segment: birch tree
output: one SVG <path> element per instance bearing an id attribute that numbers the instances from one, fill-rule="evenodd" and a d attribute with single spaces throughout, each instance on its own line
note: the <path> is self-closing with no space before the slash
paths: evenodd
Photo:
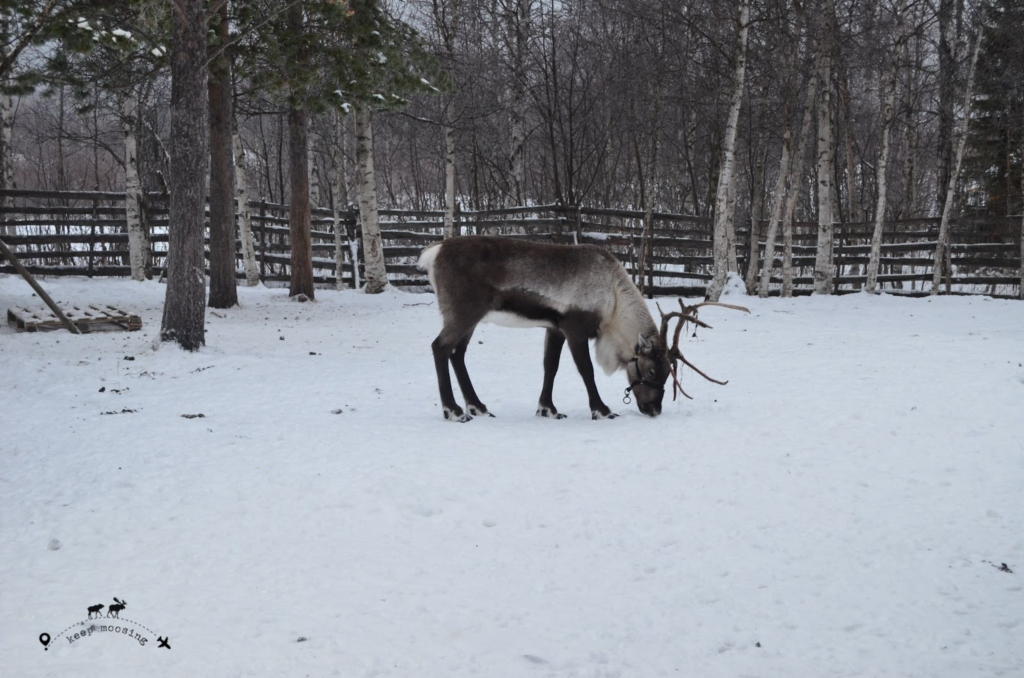
<path id="1" fill-rule="evenodd" d="M 834 23 L 834 6 L 832 0 L 824 0 L 824 14 L 820 17 L 818 40 L 817 64 L 819 88 L 817 140 L 817 175 L 816 192 L 818 216 L 818 228 L 814 278 L 814 294 L 828 294 L 832 292 L 834 275 L 833 256 L 834 215 L 833 210 L 833 159 L 834 145 L 831 116 L 832 64 L 832 27 Z"/>
<path id="2" fill-rule="evenodd" d="M 722 146 L 722 159 L 720 167 L 716 196 L 714 222 L 714 278 L 706 293 L 707 298 L 712 301 L 718 301 L 725 287 L 729 265 L 730 252 L 728 231 L 734 227 L 729 209 L 729 198 L 730 186 L 734 174 L 735 150 L 739 116 L 743 95 L 746 66 L 750 3 L 749 0 L 741 0 L 739 10 L 739 32 L 734 55 L 733 87 L 727 125 Z"/>
<path id="3" fill-rule="evenodd" d="M 525 152 L 526 86 L 527 80 L 525 65 L 528 54 L 528 41 L 530 33 L 533 0 L 500 0 L 507 37 L 506 39 L 509 53 L 510 91 L 509 121 L 510 137 L 509 164 L 511 180 L 511 198 L 514 205 L 523 205 L 525 201 Z"/>
<path id="4" fill-rule="evenodd" d="M 132 280 L 141 281 L 149 277 L 150 245 L 148 235 L 144 225 L 142 212 L 143 194 L 139 170 L 137 136 L 138 122 L 138 97 L 130 87 L 121 100 L 121 119 L 124 141 L 125 199 L 126 219 L 129 243 L 129 258 Z"/>
<path id="5" fill-rule="evenodd" d="M 358 204 L 362 229 L 366 287 L 365 292 L 371 295 L 382 292 L 389 286 L 383 254 L 383 249 L 380 232 L 373 153 L 373 138 L 372 111 L 368 105 L 358 105 L 355 111 L 354 119 L 356 143 Z"/>
<path id="6" fill-rule="evenodd" d="M 873 230 L 867 272 L 866 291 L 875 295 L 878 291 L 877 285 L 882 238 L 886 208 L 887 190 L 887 173 L 891 134 L 894 118 L 894 110 L 899 68 L 906 43 L 906 38 L 902 31 L 902 17 L 906 10 L 902 3 L 895 10 L 898 31 L 894 57 L 887 76 L 879 75 L 880 84 L 879 92 L 883 100 L 881 117 L 882 135 L 876 175 L 877 196 Z"/>
<path id="7" fill-rule="evenodd" d="M 454 216 L 456 197 L 456 143 L 454 126 L 456 117 L 455 100 L 454 94 L 446 94 L 442 117 L 442 125 L 445 149 L 444 174 L 445 191 L 444 223 L 443 232 L 446 239 L 455 236 Z M 435 26 L 441 38 L 445 66 L 451 76 L 454 77 L 455 51 L 455 42 L 459 24 L 460 0 L 432 0 L 432 14 Z"/>
<path id="8" fill-rule="evenodd" d="M 962 13 L 964 0 L 937 0 L 938 38 L 937 50 L 938 72 L 938 134 L 936 140 L 936 150 L 938 161 L 935 196 L 939 214 L 944 210 L 944 200 L 952 169 L 955 141 L 955 115 L 956 47 L 959 37 L 959 18 Z"/>
<path id="9" fill-rule="evenodd" d="M 238 231 L 247 286 L 251 287 L 259 285 L 259 266 L 256 258 L 251 223 L 251 212 L 249 201 L 247 169 L 246 154 L 238 128 L 237 119 L 233 115 L 232 145 L 235 175 L 235 200 L 237 207 Z"/>
<path id="10" fill-rule="evenodd" d="M 774 269 L 775 247 L 779 224 L 789 224 L 787 253 L 791 262 L 792 250 L 792 212 L 795 207 L 795 198 L 798 194 L 798 173 L 791 170 L 799 167 L 809 134 L 813 104 L 816 94 L 816 78 L 812 75 L 808 84 L 808 94 L 804 105 L 801 125 L 799 129 L 796 152 L 791 154 L 791 114 L 786 116 L 781 156 L 775 187 L 772 193 L 772 204 L 766 240 L 765 257 L 758 292 L 761 298 L 768 297 L 771 275 Z"/>
<path id="11" fill-rule="evenodd" d="M 979 29 L 972 52 L 964 96 L 963 111 L 963 121 L 954 137 L 956 145 L 953 162 L 945 194 L 933 264 L 933 277 L 930 295 L 938 295 L 949 236 L 949 220 L 968 133 L 968 127 L 971 115 L 971 106 L 976 68 L 982 40 L 983 32 Z M 952 277 L 952 271 L 947 271 L 947 275 Z"/>
<path id="12" fill-rule="evenodd" d="M 788 298 L 793 296 L 793 223 L 796 205 L 803 189 L 802 173 L 804 161 L 812 134 L 815 108 L 814 104 L 818 87 L 817 76 L 812 74 L 808 89 L 803 118 L 795 152 L 790 164 L 789 190 L 781 218 L 784 244 L 782 296 Z"/>

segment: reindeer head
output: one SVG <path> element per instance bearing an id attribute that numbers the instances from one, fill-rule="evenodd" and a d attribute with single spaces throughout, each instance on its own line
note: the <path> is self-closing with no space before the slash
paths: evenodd
<path id="1" fill-rule="evenodd" d="M 645 337 L 640 333 L 635 349 L 634 358 L 627 364 L 626 371 L 629 382 L 624 402 L 629 402 L 631 391 L 641 412 L 649 416 L 658 416 L 661 412 L 666 383 L 671 373 L 671 368 L 664 334 Z"/>
<path id="2" fill-rule="evenodd" d="M 679 299 L 680 311 L 666 314 L 658 307 L 661 317 L 660 332 L 650 337 L 639 336 L 634 358 L 627 366 L 627 373 L 630 383 L 623 401 L 628 403 L 631 391 L 636 397 L 638 407 L 642 413 L 651 416 L 660 415 L 665 390 L 664 386 L 670 376 L 673 381 L 673 401 L 679 393 L 690 399 L 678 381 L 677 364 L 681 361 L 709 381 L 722 385 L 727 383 L 709 377 L 684 358 L 679 348 L 680 335 L 685 324 L 691 322 L 697 326 L 711 328 L 698 318 L 698 309 L 703 306 L 719 306 L 750 313 L 745 307 L 715 302 L 704 302 L 688 307 Z M 669 344 L 669 324 L 674 317 L 678 321 Z"/>

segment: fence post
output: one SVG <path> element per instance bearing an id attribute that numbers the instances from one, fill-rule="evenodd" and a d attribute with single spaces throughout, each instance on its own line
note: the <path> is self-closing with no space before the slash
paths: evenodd
<path id="1" fill-rule="evenodd" d="M 834 281 L 832 294 L 838 295 L 840 286 L 842 282 L 843 259 L 844 241 L 843 223 L 837 223 L 833 225 L 836 244 Z"/>
<path id="2" fill-rule="evenodd" d="M 260 225 L 259 229 L 260 239 L 260 276 L 261 280 L 265 279 L 266 275 L 266 199 L 262 198 L 260 205 Z"/>
<path id="3" fill-rule="evenodd" d="M 94 262 L 96 238 L 96 230 L 97 228 L 96 221 L 98 217 L 98 199 L 93 199 L 93 209 L 91 217 L 92 220 L 90 232 L 88 267 L 87 276 L 91 278 L 94 274 Z"/>
<path id="4" fill-rule="evenodd" d="M 352 262 L 353 274 L 353 289 L 359 289 L 361 286 L 361 277 L 359 271 L 359 263 L 362 258 L 362 248 L 359 246 L 362 241 L 362 222 L 360 213 L 357 206 L 353 202 L 350 206 L 350 212 L 352 216 L 352 235 L 350 239 L 350 253 Z"/>
<path id="5" fill-rule="evenodd" d="M 945 251 L 945 278 L 946 294 L 951 295 L 952 273 L 951 248 L 951 237 L 952 223 L 947 231 L 946 238 L 944 247 Z"/>

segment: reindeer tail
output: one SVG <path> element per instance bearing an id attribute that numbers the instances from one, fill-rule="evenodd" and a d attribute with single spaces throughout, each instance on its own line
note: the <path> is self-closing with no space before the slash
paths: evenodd
<path id="1" fill-rule="evenodd" d="M 434 261 L 438 253 L 442 243 L 436 243 L 426 248 L 422 251 L 418 260 L 418 268 L 429 273 L 433 267 Z"/>

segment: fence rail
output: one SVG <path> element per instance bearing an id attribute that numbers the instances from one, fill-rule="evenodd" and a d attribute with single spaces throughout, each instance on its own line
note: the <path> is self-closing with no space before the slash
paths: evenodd
<path id="1" fill-rule="evenodd" d="M 650 294 L 702 295 L 713 271 L 711 223 L 703 218 L 659 212 L 652 213 L 647 250 L 643 252 L 644 211 L 563 206 L 558 204 L 456 212 L 456 229 L 463 234 L 492 234 L 541 242 L 600 245 L 612 251 Z M 46 275 L 129 276 L 125 194 L 105 192 L 59 192 L 0 190 L 0 234 L 31 272 Z M 953 292 L 1017 296 L 1020 280 L 1019 217 L 1013 218 L 964 218 L 952 223 L 947 286 Z M 931 287 L 933 258 L 938 236 L 938 219 L 920 218 L 886 223 L 879 280 L 882 288 L 908 294 L 926 294 Z M 443 238 L 443 212 L 384 209 L 380 210 L 385 261 L 391 283 L 404 286 L 426 286 L 426 276 L 414 266 L 421 248 Z M 250 201 L 251 228 L 262 281 L 288 281 L 290 249 L 287 205 Z M 864 285 L 873 224 L 867 223 L 836 224 L 834 242 L 837 293 L 855 291 Z M 333 215 L 329 208 L 312 209 L 313 274 L 318 283 L 335 284 L 337 242 Z M 794 288 L 797 295 L 811 291 L 818 224 L 800 221 L 793 226 Z M 169 224 L 166 195 L 149 193 L 144 202 L 144 222 L 152 244 L 152 267 L 162 269 L 166 256 Z M 342 212 L 338 227 L 343 257 L 343 283 L 351 287 L 353 264 L 362 269 L 361 255 L 353 263 L 349 241 L 360 238 L 357 213 L 350 209 Z M 737 232 L 737 257 L 741 271 L 746 268 L 749 228 Z M 777 243 L 773 289 L 781 286 L 781 242 Z M 763 266 L 764 242 L 760 243 L 759 267 Z M 644 263 L 643 280 L 639 280 L 641 259 Z M 0 266 L 0 272 L 12 272 L 10 266 Z"/>

